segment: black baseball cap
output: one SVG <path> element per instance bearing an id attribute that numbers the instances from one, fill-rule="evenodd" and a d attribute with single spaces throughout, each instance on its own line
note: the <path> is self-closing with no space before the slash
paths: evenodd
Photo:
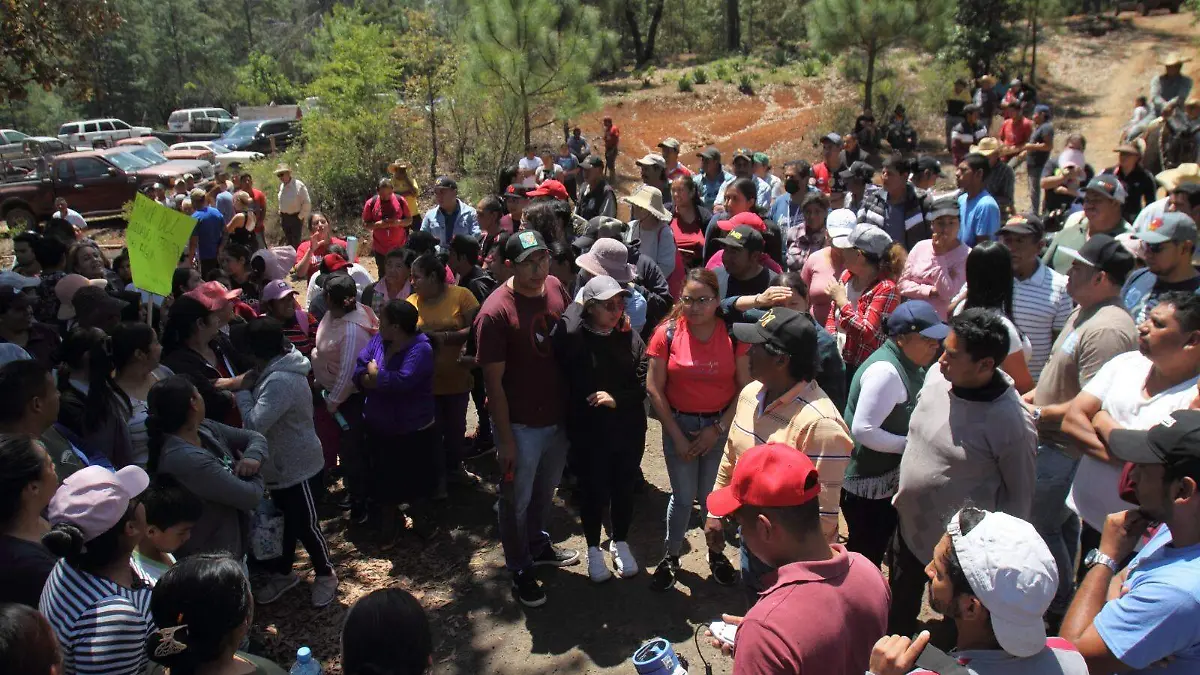
<path id="1" fill-rule="evenodd" d="M 753 157 L 754 153 L 751 149 L 742 147 L 736 150 L 733 158 L 735 161 L 740 158 L 744 159 L 748 162 L 753 162 Z"/>
<path id="2" fill-rule="evenodd" d="M 581 165 L 585 168 L 604 168 L 604 163 L 603 159 L 595 155 L 591 155 L 582 160 Z"/>
<path id="3" fill-rule="evenodd" d="M 1084 245 L 1077 250 L 1065 247 L 1058 248 L 1063 254 L 1090 267 L 1101 270 L 1110 275 L 1116 284 L 1123 284 L 1135 265 L 1135 261 L 1131 253 L 1119 242 L 1109 234 L 1099 233 L 1090 237 Z"/>
<path id="4" fill-rule="evenodd" d="M 1136 464 L 1180 464 L 1200 461 L 1200 410 L 1183 409 L 1173 412 L 1159 424 L 1147 430 L 1115 430 L 1111 432 L 1108 445 L 1111 452 L 1118 459 Z"/>
<path id="5" fill-rule="evenodd" d="M 433 187 L 434 190 L 441 189 L 457 190 L 458 188 L 456 181 L 452 178 L 448 176 L 438 177 Z"/>
<path id="6" fill-rule="evenodd" d="M 533 253 L 540 250 L 549 250 L 542 235 L 535 230 L 521 230 L 510 235 L 505 243 L 504 254 L 505 259 L 515 263 L 520 263 Z"/>
<path id="7" fill-rule="evenodd" d="M 917 160 L 916 164 L 917 172 L 920 173 L 927 171 L 931 171 L 935 175 L 940 177 L 943 176 L 941 163 L 935 158 L 927 155 L 922 155 Z"/>
<path id="8" fill-rule="evenodd" d="M 839 176 L 844 180 L 848 180 L 856 178 L 865 181 L 870 181 L 874 174 L 875 170 L 870 164 L 862 161 L 854 161 L 849 167 L 839 172 Z"/>
<path id="9" fill-rule="evenodd" d="M 765 246 L 765 242 L 762 235 L 759 231 L 748 225 L 738 225 L 724 237 L 715 240 L 727 247 L 742 248 L 754 252 L 761 252 Z"/>
<path id="10" fill-rule="evenodd" d="M 812 320 L 797 311 L 782 307 L 775 307 L 764 314 L 757 323 L 734 323 L 732 332 L 736 339 L 747 344 L 766 344 L 795 358 L 811 361 L 816 358 L 817 346 L 817 330 Z"/>
<path id="11" fill-rule="evenodd" d="M 1042 219 L 1036 215 L 1029 213 L 1025 214 L 1018 214 L 1009 218 L 1005 224 L 1000 230 L 1001 233 L 1006 232 L 1017 234 L 1027 234 L 1042 237 L 1045 233 L 1044 225 Z"/>
<path id="12" fill-rule="evenodd" d="M 697 154 L 697 156 L 704 159 L 721 161 L 721 152 L 714 146 L 709 146 Z"/>

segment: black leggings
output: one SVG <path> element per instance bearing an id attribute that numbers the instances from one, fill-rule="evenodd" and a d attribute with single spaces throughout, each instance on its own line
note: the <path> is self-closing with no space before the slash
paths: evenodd
<path id="1" fill-rule="evenodd" d="M 295 558 L 296 542 L 302 543 L 308 553 L 317 576 L 325 576 L 333 573 L 327 542 L 321 531 L 315 504 L 314 494 L 321 490 L 323 473 L 319 473 L 308 480 L 291 487 L 271 490 L 271 496 L 276 506 L 284 514 L 284 528 L 283 551 L 281 557 L 265 562 L 279 574 L 290 574 Z"/>
<path id="2" fill-rule="evenodd" d="M 641 450 L 642 443 L 636 447 L 599 446 L 594 445 L 576 455 L 581 493 L 581 520 L 588 547 L 598 547 L 600 543 L 603 517 L 606 508 L 611 507 L 612 537 L 613 541 L 626 541 L 633 518 L 634 489 L 639 475 Z"/>
<path id="3" fill-rule="evenodd" d="M 842 490 L 841 511 L 847 525 L 848 533 L 846 548 L 850 551 L 860 553 L 877 566 L 881 565 L 897 526 L 898 517 L 890 498 L 876 499 L 867 499 Z"/>

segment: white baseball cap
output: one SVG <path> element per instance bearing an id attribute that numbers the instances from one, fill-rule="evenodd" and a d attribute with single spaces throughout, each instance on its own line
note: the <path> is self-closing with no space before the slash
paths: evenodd
<path id="1" fill-rule="evenodd" d="M 836 246 L 840 240 L 845 248 L 844 242 L 849 236 L 857 224 L 857 217 L 853 211 L 844 208 L 831 210 L 826 219 L 826 229 L 832 243 Z"/>
<path id="2" fill-rule="evenodd" d="M 999 512 L 987 512 L 982 521 L 966 534 L 962 534 L 960 526 L 961 510 L 950 521 L 946 532 L 951 536 L 954 552 L 974 594 L 989 612 L 993 631 L 998 642 L 1005 652 L 1020 658 L 1030 657 L 1044 649 L 1047 637 L 1042 617 L 1054 598 L 1058 585 L 1057 567 L 1051 552 L 1032 524 L 1011 515 Z"/>

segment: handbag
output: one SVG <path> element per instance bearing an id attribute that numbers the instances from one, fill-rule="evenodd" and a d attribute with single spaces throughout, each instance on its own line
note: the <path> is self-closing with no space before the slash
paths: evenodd
<path id="1" fill-rule="evenodd" d="M 265 496 L 259 503 L 252 514 L 250 528 L 250 540 L 252 556 L 257 560 L 267 560 L 276 558 L 282 555 L 283 551 L 284 527 L 284 515 L 277 507 L 269 496 Z"/>

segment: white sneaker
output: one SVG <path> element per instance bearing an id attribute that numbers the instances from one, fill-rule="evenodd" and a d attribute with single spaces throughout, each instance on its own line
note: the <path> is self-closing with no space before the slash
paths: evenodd
<path id="1" fill-rule="evenodd" d="M 590 578 L 593 583 L 601 583 L 607 581 L 612 577 L 612 573 L 609 568 L 608 563 L 603 551 L 598 547 L 588 547 L 588 573 Z"/>
<path id="2" fill-rule="evenodd" d="M 639 573 L 639 567 L 627 543 L 623 541 L 610 542 L 610 550 L 616 570 L 617 576 L 621 578 L 627 578 L 635 576 Z"/>

